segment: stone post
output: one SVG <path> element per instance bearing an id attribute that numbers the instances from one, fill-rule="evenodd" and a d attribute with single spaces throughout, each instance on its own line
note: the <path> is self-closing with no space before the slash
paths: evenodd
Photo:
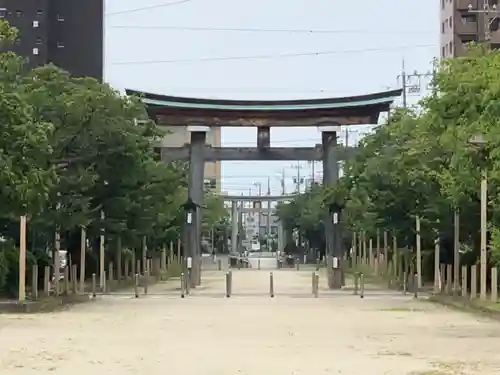
<path id="1" fill-rule="evenodd" d="M 491 301 L 495 303 L 499 302 L 498 301 L 498 272 L 496 267 L 491 269 Z"/>
<path id="2" fill-rule="evenodd" d="M 470 299 L 472 300 L 477 298 L 477 265 L 472 265 L 471 268 L 471 282 Z"/>
<path id="3" fill-rule="evenodd" d="M 462 280 L 461 293 L 462 291 L 462 297 L 466 298 L 467 296 L 468 291 L 467 274 L 467 266 L 462 266 L 462 270 L 461 274 Z"/>
<path id="4" fill-rule="evenodd" d="M 38 269 L 39 269 L 38 265 L 34 264 L 32 268 L 32 283 L 31 287 L 32 291 L 32 298 L 35 300 L 39 299 L 38 298 Z"/>

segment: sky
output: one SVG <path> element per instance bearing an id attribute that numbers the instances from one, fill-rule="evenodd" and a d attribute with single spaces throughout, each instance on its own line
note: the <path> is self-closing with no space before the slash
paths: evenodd
<path id="1" fill-rule="evenodd" d="M 302 99 L 361 95 L 401 87 L 400 76 L 404 59 L 405 71 L 425 73 L 432 69 L 432 59 L 439 56 L 439 2 L 434 0 L 355 0 L 251 0 L 106 0 L 105 19 L 105 76 L 108 83 L 120 90 L 127 88 L 176 96 L 212 98 L 277 100 L 282 99 Z M 281 193 L 281 180 L 284 174 L 286 193 L 295 191 L 294 177 L 311 179 L 313 166 L 306 162 L 222 162 L 222 190 L 230 194 L 257 194 L 260 186 L 263 193 L 267 193 L 268 181 L 272 195 Z M 305 147 L 321 143 L 318 128 L 273 128 L 271 135 L 271 145 L 282 147 L 293 146 Z M 256 130 L 251 128 L 224 128 L 222 132 L 222 146 L 256 146 Z M 348 128 L 349 145 L 353 145 L 363 136 L 373 130 L 373 126 L 365 125 Z M 315 179 L 321 179 L 321 163 L 315 163 Z M 418 102 L 418 95 L 410 97 L 409 103 Z M 345 128 L 340 135 L 340 140 L 345 141 Z"/>

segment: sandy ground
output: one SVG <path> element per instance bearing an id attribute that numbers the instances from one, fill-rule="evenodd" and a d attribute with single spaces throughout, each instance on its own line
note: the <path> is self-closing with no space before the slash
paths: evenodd
<path id="1" fill-rule="evenodd" d="M 94 302 L 77 306 L 68 311 L 39 315 L 0 316 L 0 374 L 11 375 L 50 374 L 56 375 L 125 374 L 233 375 L 238 374 L 258 375 L 375 374 L 414 375 L 500 374 L 500 324 L 463 313 L 456 312 L 422 301 L 414 301 L 412 297 L 367 286 L 366 297 L 361 299 L 348 291 L 329 292 L 324 288 L 325 280 L 323 276 L 319 299 L 311 298 L 311 271 L 281 270 L 274 272 L 276 298 L 269 298 L 269 271 L 235 270 L 233 274 L 233 297 L 224 299 L 224 272 L 205 271 L 203 286 L 184 299 L 180 298 L 176 279 L 150 288 L 150 294 L 137 299 L 131 298 L 131 293 L 118 296 L 99 297 Z"/>

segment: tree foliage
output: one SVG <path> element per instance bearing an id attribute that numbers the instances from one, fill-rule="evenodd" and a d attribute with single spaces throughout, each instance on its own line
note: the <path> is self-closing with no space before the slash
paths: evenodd
<path id="1" fill-rule="evenodd" d="M 343 176 L 337 186 L 329 189 L 315 188 L 278 210 L 281 219 L 287 228 L 298 228 L 304 232 L 320 228 L 325 206 L 333 199 L 345 199 L 344 224 L 353 230 L 366 232 L 368 236 L 374 237 L 377 229 L 389 231 L 396 236 L 400 245 L 413 249 L 415 242 L 415 216 L 420 216 L 422 223 L 423 248 L 432 248 L 434 239 L 439 235 L 444 249 L 443 253 L 444 261 L 451 261 L 453 237 L 453 212 L 458 209 L 461 219 L 460 236 L 463 243 L 477 250 L 479 241 L 479 194 L 481 167 L 488 170 L 488 217 L 492 238 L 490 249 L 493 261 L 498 263 L 500 248 L 498 229 L 500 225 L 500 192 L 498 188 L 500 177 L 500 51 L 487 52 L 483 47 L 472 47 L 466 56 L 442 61 L 436 68 L 432 92 L 420 102 L 416 108 L 397 109 L 391 113 L 390 119 L 361 141 L 355 158 L 346 163 Z M 483 156 L 470 146 L 469 139 L 478 134 L 484 135 L 488 150 Z"/>
<path id="2" fill-rule="evenodd" d="M 141 248 L 145 237 L 149 251 L 159 250 L 169 242 L 180 238 L 183 216 L 182 204 L 187 200 L 186 163 L 167 163 L 156 160 L 152 147 L 163 135 L 148 118 L 145 107 L 139 98 L 125 97 L 109 86 L 90 78 L 77 78 L 51 64 L 31 70 L 27 69 L 23 59 L 10 52 L 0 53 L 0 115 L 2 119 L 0 142 L 0 234 L 3 244 L 0 250 L 0 289 L 10 289 L 17 265 L 13 261 L 19 237 L 19 216 L 26 214 L 28 218 L 28 258 L 43 264 L 54 249 L 54 232 L 61 231 L 62 247 L 72 255 L 73 264 L 79 261 L 81 227 L 86 229 L 90 242 L 88 271 L 95 269 L 99 234 L 105 231 L 107 257 L 114 256 L 125 248 L 134 250 Z M 228 215 L 218 197 L 208 197 L 204 223 L 207 229 L 217 225 Z M 5 48 L 16 39 L 17 31 L 0 20 L 0 44 Z"/>

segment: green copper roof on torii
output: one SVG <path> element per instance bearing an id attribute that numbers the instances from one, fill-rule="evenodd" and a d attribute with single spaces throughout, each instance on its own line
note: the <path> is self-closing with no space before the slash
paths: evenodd
<path id="1" fill-rule="evenodd" d="M 174 97 L 140 92 L 132 90 L 127 90 L 127 94 L 140 96 L 142 101 L 146 104 L 152 106 L 185 109 L 199 109 L 212 110 L 235 111 L 293 111 L 329 109 L 353 108 L 371 106 L 382 104 L 388 105 L 401 95 L 401 89 L 365 95 L 338 98 L 316 99 L 292 100 L 261 101 L 249 100 L 226 100 Z"/>

